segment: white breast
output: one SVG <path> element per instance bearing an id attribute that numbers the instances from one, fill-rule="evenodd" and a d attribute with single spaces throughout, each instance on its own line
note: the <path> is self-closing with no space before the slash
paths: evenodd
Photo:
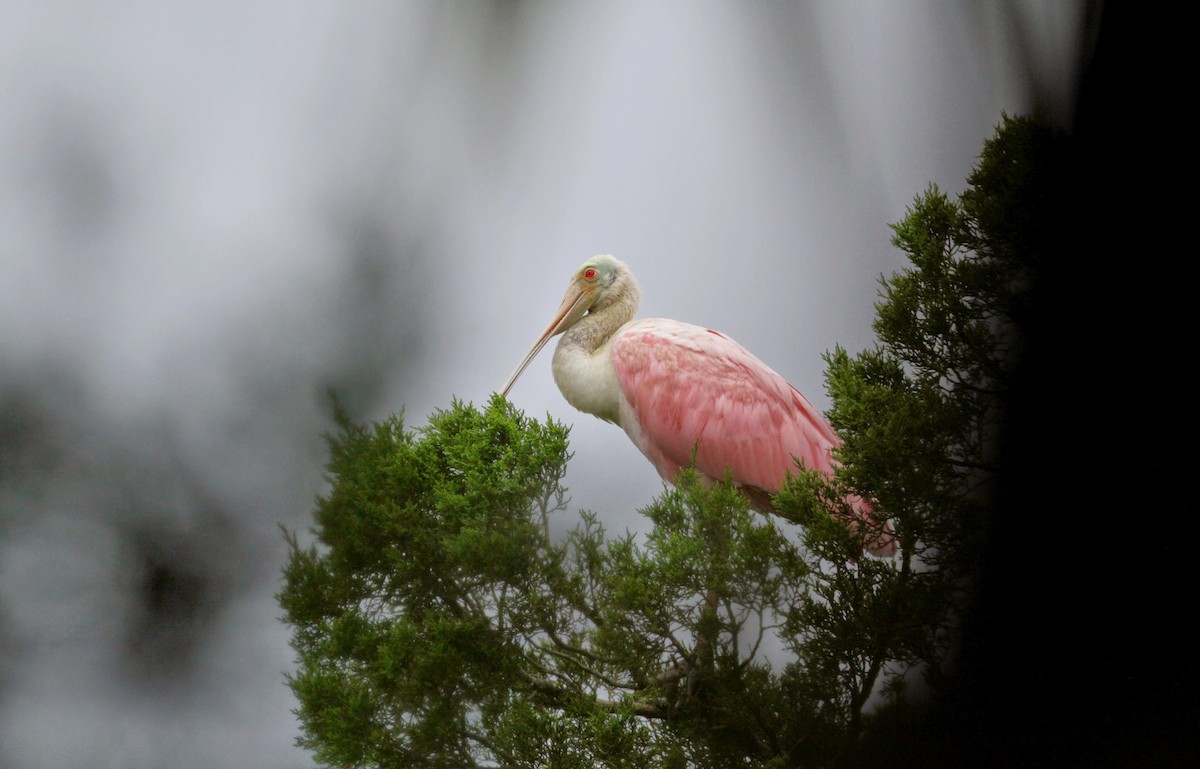
<path id="1" fill-rule="evenodd" d="M 618 425 L 621 394 L 611 356 L 612 338 L 607 339 L 591 354 L 568 332 L 557 345 L 552 364 L 553 377 L 565 399 L 575 408 Z"/>

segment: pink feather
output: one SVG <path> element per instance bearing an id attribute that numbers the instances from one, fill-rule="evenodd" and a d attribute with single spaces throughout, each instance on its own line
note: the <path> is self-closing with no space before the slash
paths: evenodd
<path id="1" fill-rule="evenodd" d="M 673 482 L 682 468 L 691 464 L 694 449 L 696 469 L 710 479 L 723 479 L 728 471 L 758 509 L 766 508 L 768 496 L 779 490 L 799 459 L 805 467 L 831 474 L 834 469 L 833 451 L 842 443 L 827 420 L 796 388 L 738 343 L 715 331 L 667 319 L 646 319 L 625 324 L 614 337 L 611 354 L 623 400 L 620 406 L 620 425 L 666 481 Z M 877 542 L 869 543 L 869 551 L 877 555 L 894 555 L 895 543 L 889 529 Z M 850 500 L 859 514 L 866 517 L 871 509 L 856 496 Z"/>

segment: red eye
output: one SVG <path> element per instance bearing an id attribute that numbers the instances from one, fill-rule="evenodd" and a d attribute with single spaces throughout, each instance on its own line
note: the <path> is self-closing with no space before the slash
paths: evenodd
<path id="1" fill-rule="evenodd" d="M 590 267 L 585 269 L 583 273 L 583 277 L 587 280 L 593 280 L 596 276 L 597 272 L 596 269 Z"/>

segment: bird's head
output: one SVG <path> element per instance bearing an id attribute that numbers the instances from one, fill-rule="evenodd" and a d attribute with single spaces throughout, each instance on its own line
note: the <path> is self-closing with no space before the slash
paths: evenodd
<path id="1" fill-rule="evenodd" d="M 599 310 L 620 302 L 630 307 L 630 315 L 635 311 L 640 300 L 640 290 L 629 268 L 624 263 L 609 255 L 597 255 L 587 260 L 572 277 L 560 309 L 569 309 L 565 318 L 570 319 L 553 333 L 560 333 L 589 311 Z"/>
<path id="2" fill-rule="evenodd" d="M 609 255 L 598 255 L 590 258 L 576 271 L 570 280 L 566 293 L 550 324 L 534 344 L 501 391 L 501 395 L 506 395 L 519 376 L 550 339 L 568 329 L 590 311 L 595 312 L 619 305 L 624 321 L 632 317 L 640 301 L 640 290 L 632 273 L 624 263 Z"/>

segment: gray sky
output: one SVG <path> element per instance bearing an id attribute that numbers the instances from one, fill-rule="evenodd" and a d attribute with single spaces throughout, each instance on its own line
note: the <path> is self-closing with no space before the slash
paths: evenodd
<path id="1" fill-rule="evenodd" d="M 481 404 L 500 385 L 556 308 L 570 274 L 590 254 L 612 253 L 632 266 L 646 295 L 641 314 L 704 324 L 732 335 L 826 409 L 821 354 L 839 343 L 854 352 L 868 346 L 879 277 L 902 266 L 888 227 L 930 182 L 956 193 L 1002 113 L 1069 103 L 1078 59 L 1080 5 L 1060 2 L 956 3 L 509 2 L 104 4 L 0 0 L 0 370 L 0 749 L 8 767 L 306 767 L 282 674 L 293 659 L 273 599 L 284 551 L 276 524 L 304 528 L 322 481 L 329 386 L 363 419 L 404 408 L 413 425 L 455 396 Z M 573 423 L 572 499 L 618 530 L 640 526 L 634 509 L 662 490 L 661 481 L 620 429 L 573 411 L 553 387 L 547 350 L 525 373 L 511 396 L 521 409 Z"/>

